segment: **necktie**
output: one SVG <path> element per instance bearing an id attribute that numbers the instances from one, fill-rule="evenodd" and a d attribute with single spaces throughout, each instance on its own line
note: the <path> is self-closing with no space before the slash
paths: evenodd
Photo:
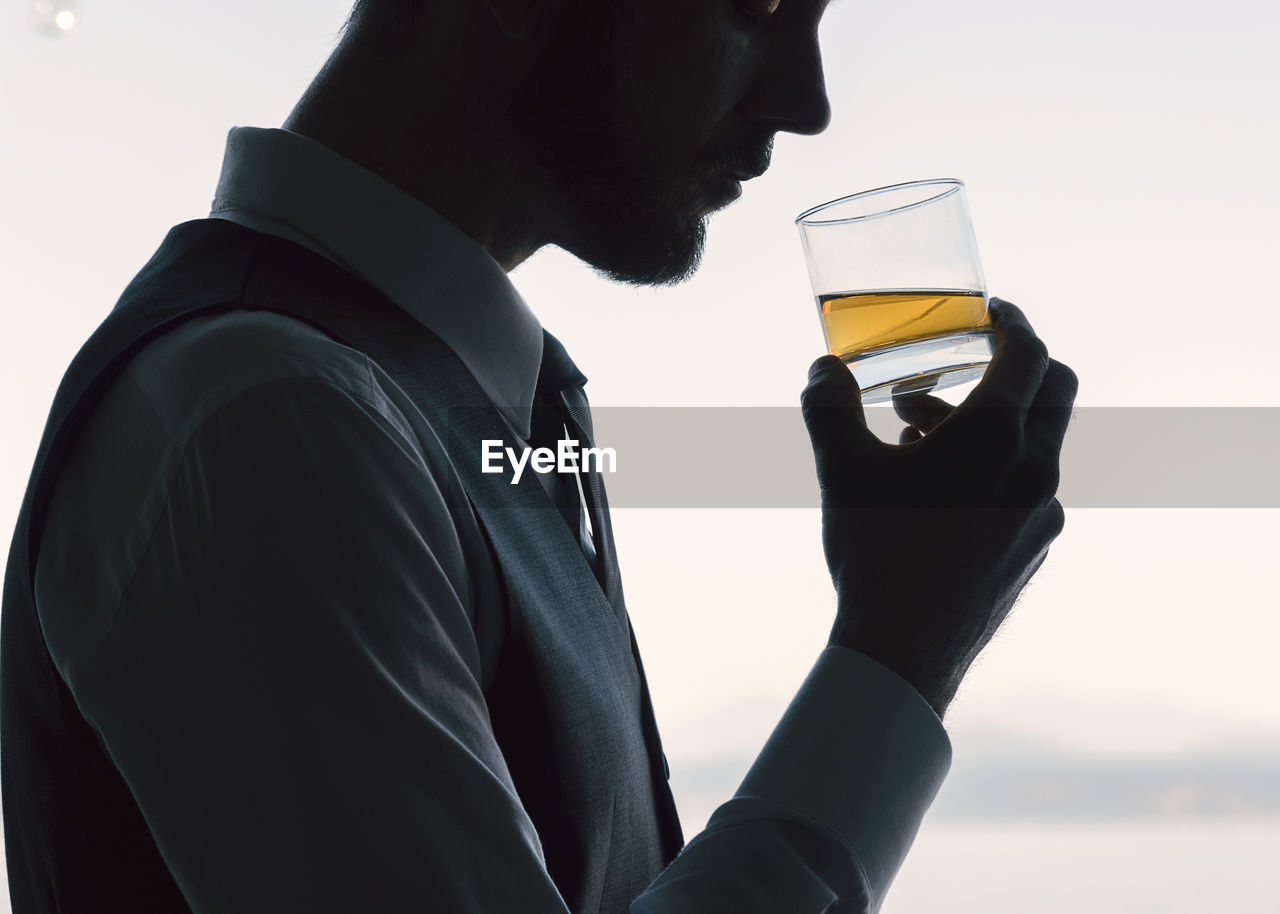
<path id="1" fill-rule="evenodd" d="M 577 473 L 554 472 L 547 487 L 553 502 L 568 527 L 574 534 L 588 562 L 594 571 L 598 563 L 591 523 L 584 507 L 585 501 Z M 547 448 L 556 454 L 560 440 L 573 438 L 565 422 L 565 411 L 558 393 L 549 394 L 539 390 L 535 396 L 531 420 L 530 446 L 534 448 Z"/>
<path id="2" fill-rule="evenodd" d="M 657 730 L 652 704 L 635 637 L 625 606 L 600 465 L 596 463 L 588 470 L 580 466 L 576 479 L 569 480 L 567 473 L 557 483 L 560 488 L 556 501 L 571 530 L 580 531 L 583 511 L 577 498 L 578 492 L 585 496 L 585 514 L 589 517 L 592 535 L 579 538 L 607 599 L 628 634 L 639 680 L 642 706 L 642 726 L 651 754 L 654 782 L 658 786 L 659 800 L 669 811 L 667 820 L 677 822 L 674 804 L 667 783 L 670 772 Z M 578 441 L 580 449 L 594 447 L 592 424 L 589 405 L 584 388 L 586 378 L 572 361 L 559 341 L 544 330 L 544 351 L 537 387 L 530 444 L 555 447 L 544 435 L 564 433 Z M 668 839 L 677 847 L 683 843 L 677 823 Z"/>
<path id="3" fill-rule="evenodd" d="M 601 462 L 593 459 L 588 466 L 579 466 L 577 474 L 558 474 L 556 503 L 570 528 L 575 532 L 608 600 L 621 620 L 626 614 L 604 487 Z M 584 390 L 585 378 L 557 339 L 544 331 L 544 352 L 538 381 L 531 436 L 533 445 L 555 448 L 553 441 L 565 436 L 578 442 L 577 450 L 595 447 L 589 404 Z"/>

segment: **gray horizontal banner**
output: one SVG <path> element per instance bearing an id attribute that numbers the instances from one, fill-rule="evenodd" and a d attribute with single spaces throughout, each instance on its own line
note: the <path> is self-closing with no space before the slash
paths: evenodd
<path id="1" fill-rule="evenodd" d="M 1067 507 L 1128 508 L 1280 508 L 1280 408 L 1120 408 L 1086 407 L 1075 410 L 1063 448 L 1059 500 Z M 819 506 L 812 452 L 800 408 L 624 408 L 593 409 L 597 446 L 616 452 L 615 470 L 604 478 L 612 507 L 723 508 L 811 508 Z M 902 425 L 888 408 L 868 409 L 869 422 L 883 439 L 895 440 Z"/>

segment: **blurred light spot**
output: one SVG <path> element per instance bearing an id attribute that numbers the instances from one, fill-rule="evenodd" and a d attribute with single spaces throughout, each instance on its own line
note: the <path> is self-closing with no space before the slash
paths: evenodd
<path id="1" fill-rule="evenodd" d="M 77 0 L 25 0 L 28 11 L 30 24 L 35 33 L 47 36 L 62 36 L 79 27 L 79 19 L 77 13 Z"/>

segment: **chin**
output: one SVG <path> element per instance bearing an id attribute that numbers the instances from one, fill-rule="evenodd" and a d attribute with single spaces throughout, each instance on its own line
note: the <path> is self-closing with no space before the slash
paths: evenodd
<path id="1" fill-rule="evenodd" d="M 615 282 L 642 287 L 677 285 L 691 278 L 700 266 L 706 240 L 706 217 L 689 221 L 671 220 L 664 226 L 656 226 L 651 223 L 630 231 L 619 232 L 616 222 L 607 230 L 592 231 L 581 243 L 563 246 L 572 254 L 590 266 L 599 274 Z"/>

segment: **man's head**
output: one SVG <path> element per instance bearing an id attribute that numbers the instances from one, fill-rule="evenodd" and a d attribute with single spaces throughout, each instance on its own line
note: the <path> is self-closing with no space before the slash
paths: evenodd
<path id="1" fill-rule="evenodd" d="M 827 0 L 359 0 L 349 27 L 367 55 L 395 47 L 401 52 L 434 33 L 439 54 L 439 29 L 469 22 L 471 35 L 459 35 L 455 65 L 468 66 L 473 80 L 489 84 L 484 107 L 468 115 L 486 126 L 458 124 L 454 137 L 491 136 L 495 148 L 471 150 L 472 159 L 487 159 L 495 185 L 504 187 L 527 235 L 520 249 L 527 252 L 545 243 L 557 244 L 616 280 L 644 284 L 677 282 L 694 272 L 703 248 L 707 215 L 737 198 L 740 182 L 764 171 L 776 132 L 817 133 L 829 117 L 815 32 Z M 448 61 L 422 60 L 424 74 Z M 450 142 L 448 127 L 431 142 Z"/>

